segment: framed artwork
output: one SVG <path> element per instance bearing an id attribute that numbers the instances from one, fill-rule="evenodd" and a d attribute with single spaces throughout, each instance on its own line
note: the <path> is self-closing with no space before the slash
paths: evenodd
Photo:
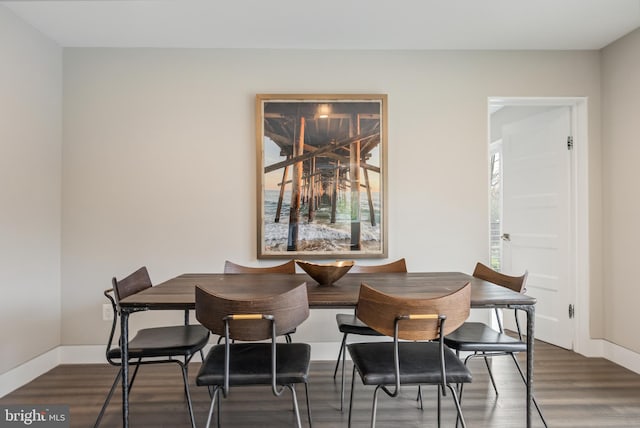
<path id="1" fill-rule="evenodd" d="M 294 95 L 258 94 L 256 98 L 257 182 L 257 212 L 258 258 L 381 258 L 387 256 L 386 201 L 387 96 L 378 94 L 337 95 L 323 94 Z"/>

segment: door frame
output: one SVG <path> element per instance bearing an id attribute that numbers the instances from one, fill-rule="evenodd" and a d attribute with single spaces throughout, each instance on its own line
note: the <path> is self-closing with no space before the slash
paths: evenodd
<path id="1" fill-rule="evenodd" d="M 491 142 L 491 111 L 490 106 L 496 105 L 505 106 L 567 106 L 571 108 L 571 132 L 573 136 L 573 155 L 570 162 L 570 218 L 569 265 L 568 269 L 569 285 L 572 289 L 571 293 L 574 297 L 574 317 L 573 350 L 584 355 L 592 355 L 598 352 L 594 349 L 595 343 L 590 339 L 589 324 L 590 316 L 589 235 L 589 191 L 588 168 L 588 97 L 497 97 L 488 97 L 487 104 L 488 135 L 487 151 Z"/>

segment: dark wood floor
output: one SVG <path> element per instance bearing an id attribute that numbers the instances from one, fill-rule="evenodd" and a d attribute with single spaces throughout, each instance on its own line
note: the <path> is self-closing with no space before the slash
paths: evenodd
<path id="1" fill-rule="evenodd" d="M 640 376 L 603 359 L 590 359 L 538 341 L 536 346 L 535 383 L 536 395 L 550 427 L 609 427 L 640 427 Z M 0 399 L 0 404 L 70 404 L 71 427 L 91 427 L 117 370 L 107 365 L 62 365 Z M 509 357 L 494 360 L 494 369 L 501 395 L 496 399 L 482 363 L 478 361 L 471 363 L 475 381 L 465 389 L 463 410 L 469 427 L 521 428 L 525 425 L 524 388 Z M 182 388 L 180 372 L 176 365 L 143 366 L 132 392 L 130 420 L 133 427 L 188 427 L 189 423 Z M 272 396 L 269 388 L 233 388 L 230 397 L 222 402 L 222 425 L 226 427 L 274 427 L 293 426 L 293 415 L 289 395 L 278 398 Z M 425 391 L 425 410 L 416 408 L 416 388 L 405 388 L 399 398 L 393 399 L 381 395 L 378 413 L 378 427 L 436 427 L 435 391 L 432 387 Z M 332 378 L 333 362 L 313 362 L 310 389 L 314 427 L 319 428 L 347 427 L 347 413 L 339 412 L 339 388 Z M 369 426 L 372 389 L 356 382 L 356 398 L 354 410 L 354 427 Z M 204 426 L 209 403 L 207 390 L 195 386 L 192 381 L 192 392 L 198 426 Z M 102 427 L 121 426 L 119 401 L 116 395 L 103 421 Z M 445 411 L 443 426 L 455 426 L 455 416 L 450 397 L 445 397 L 443 403 Z M 305 427 L 304 388 L 297 388 Z M 191 365 L 191 377 L 197 372 L 198 364 Z M 534 427 L 543 426 L 534 413 Z"/>

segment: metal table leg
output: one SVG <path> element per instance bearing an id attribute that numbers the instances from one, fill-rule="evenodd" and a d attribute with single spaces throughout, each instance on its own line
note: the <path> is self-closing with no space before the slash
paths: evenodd
<path id="1" fill-rule="evenodd" d="M 533 391 L 533 378 L 534 368 L 533 364 L 534 360 L 534 333 L 535 311 L 535 305 L 512 305 L 513 308 L 525 311 L 527 318 L 527 322 L 526 339 L 527 345 L 526 386 L 526 427 L 529 428 L 532 426 L 532 413 Z"/>
<path id="2" fill-rule="evenodd" d="M 123 428 L 128 428 L 129 404 L 129 372 L 128 328 L 128 323 L 129 313 L 126 309 L 121 309 L 120 319 L 121 325 L 121 353 L 122 375 L 122 406 Z"/>
<path id="3" fill-rule="evenodd" d="M 535 310 L 535 305 L 529 305 L 526 310 L 527 316 L 527 389 L 526 393 L 527 407 L 527 428 L 531 428 L 532 418 L 533 381 L 533 376 L 534 368 L 533 364 L 534 360 L 534 332 Z"/>

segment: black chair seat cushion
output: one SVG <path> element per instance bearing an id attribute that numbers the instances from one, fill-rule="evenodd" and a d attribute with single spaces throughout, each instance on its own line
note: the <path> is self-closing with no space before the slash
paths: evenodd
<path id="1" fill-rule="evenodd" d="M 271 384 L 272 379 L 271 366 L 271 343 L 230 343 L 229 385 L 237 385 Z M 277 343 L 276 350 L 277 359 L 276 368 L 276 384 L 281 385 L 300 383 L 307 383 L 310 360 L 310 345 L 302 343 Z M 210 350 L 196 377 L 196 384 L 200 386 L 215 385 L 224 385 L 224 367 L 225 345 L 215 345 Z"/>
<path id="2" fill-rule="evenodd" d="M 441 382 L 441 373 L 439 361 L 439 344 L 435 342 L 399 342 L 399 351 L 400 383 L 405 384 L 435 384 Z M 393 342 L 381 342 L 377 343 L 357 343 L 348 345 L 348 349 L 352 359 L 365 385 L 391 385 L 395 383 L 394 359 L 393 354 L 394 346 Z M 447 383 L 467 383 L 472 381 L 471 373 L 453 352 L 445 347 L 444 351 Z"/>
<path id="3" fill-rule="evenodd" d="M 337 324 L 340 332 L 350 334 L 354 334 L 368 336 L 381 336 L 381 334 L 367 325 L 361 321 L 353 314 L 349 314 L 339 313 L 336 317 Z"/>
<path id="4" fill-rule="evenodd" d="M 129 341 L 129 358 L 175 356 L 189 356 L 200 350 L 207 344 L 209 337 L 209 331 L 201 325 L 180 325 L 175 326 L 151 328 L 139 330 L 135 337 Z M 112 359 L 121 359 L 121 352 L 120 348 L 114 348 L 108 351 L 108 357 Z"/>
<path id="5" fill-rule="evenodd" d="M 450 348 L 462 351 L 467 351 L 474 352 L 478 351 L 491 352 L 506 352 L 510 353 L 519 352 L 525 352 L 527 348 L 526 343 L 493 329 L 484 323 L 476 322 L 466 322 L 459 328 L 444 338 L 445 342 Z"/>

